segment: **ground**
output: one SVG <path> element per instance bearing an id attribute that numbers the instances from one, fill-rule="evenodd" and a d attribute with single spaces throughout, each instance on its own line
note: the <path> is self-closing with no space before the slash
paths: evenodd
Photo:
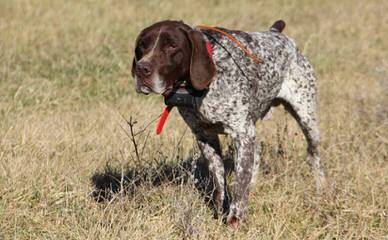
<path id="1" fill-rule="evenodd" d="M 0 0 L 0 239 L 230 239 L 388 239 L 388 25 L 388 2 L 384 0 L 355 1 L 347 0 L 256 1 L 252 0 L 232 1 L 178 0 L 168 1 L 54 1 Z M 305 142 L 302 134 L 292 118 L 280 107 L 274 113 L 272 119 L 257 123 L 258 144 L 262 146 L 262 164 L 250 197 L 248 222 L 236 231 L 224 225 L 221 220 L 215 220 L 200 191 L 195 188 L 192 178 L 187 179 L 184 164 L 196 151 L 193 137 L 175 110 L 171 115 L 161 136 L 154 135 L 155 120 L 164 106 L 161 96 L 141 96 L 136 94 L 130 70 L 135 38 L 140 30 L 161 19 L 181 19 L 191 25 L 206 24 L 251 31 L 266 30 L 276 19 L 284 19 L 287 24 L 284 32 L 295 39 L 300 49 L 311 61 L 317 71 L 322 162 L 328 175 L 328 189 L 322 197 L 315 195 L 313 178 L 305 161 Z M 105 188 L 110 185 L 118 192 L 105 201 L 97 201 L 93 194 L 96 187 Z M 136 153 L 127 121 L 131 117 L 138 122 L 133 127 L 135 132 L 145 129 L 136 136 L 137 149 Z M 230 139 L 222 137 L 224 147 Z M 122 185 L 127 191 L 120 191 Z"/>

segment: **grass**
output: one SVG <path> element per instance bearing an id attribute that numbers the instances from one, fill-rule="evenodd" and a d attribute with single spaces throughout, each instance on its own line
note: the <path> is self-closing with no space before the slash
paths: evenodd
<path id="1" fill-rule="evenodd" d="M 214 239 L 388 239 L 388 59 L 388 2 L 384 0 L 356 1 L 349 0 L 285 1 L 204 1 L 175 0 L 171 1 L 54 1 L 0 0 L 0 239 Z M 329 179 L 329 189 L 323 198 L 315 196 L 313 179 L 305 162 L 305 141 L 293 119 L 281 108 L 277 109 L 272 120 L 257 123 L 258 142 L 262 147 L 263 167 L 251 192 L 248 223 L 236 232 L 211 217 L 212 213 L 182 165 L 183 159 L 189 159 L 195 146 L 192 135 L 176 112 L 172 114 L 161 136 L 155 136 L 153 124 L 138 136 L 139 146 L 143 149 L 139 159 L 135 156 L 133 145 L 125 132 L 128 127 L 121 114 L 127 119 L 131 116 L 138 121 L 134 130 L 140 131 L 161 112 L 163 104 L 160 96 L 139 96 L 135 94 L 130 69 L 134 40 L 140 30 L 158 20 L 167 18 L 181 19 L 192 25 L 204 23 L 251 31 L 265 30 L 276 20 L 281 18 L 287 22 L 286 33 L 295 39 L 302 52 L 308 56 L 317 71 L 318 81 L 322 160 Z M 119 189 L 110 201 L 97 202 L 92 196 L 96 176 L 105 177 L 108 183 L 132 182 L 139 174 L 145 184 L 134 186 L 129 195 Z M 156 184 L 153 176 L 160 176 L 165 170 L 182 172 L 184 177 L 169 175 Z M 223 138 L 224 145 L 228 145 L 228 138 Z"/>

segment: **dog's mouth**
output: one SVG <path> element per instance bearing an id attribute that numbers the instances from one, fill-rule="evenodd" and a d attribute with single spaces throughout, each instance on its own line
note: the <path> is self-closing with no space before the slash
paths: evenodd
<path id="1" fill-rule="evenodd" d="M 151 93 L 152 92 L 151 88 L 148 87 L 143 85 L 143 86 L 140 87 L 140 93 L 147 95 Z"/>
<path id="2" fill-rule="evenodd" d="M 137 92 L 145 95 L 149 95 L 151 93 L 156 93 L 149 87 L 144 85 L 140 87 L 137 91 Z M 164 97 L 167 97 L 172 93 L 173 89 L 174 88 L 170 87 L 168 88 L 162 93 L 160 94 Z"/>

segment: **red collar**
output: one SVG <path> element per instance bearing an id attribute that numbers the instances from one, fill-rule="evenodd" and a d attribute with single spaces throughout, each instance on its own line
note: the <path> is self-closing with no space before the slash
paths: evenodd
<path id="1" fill-rule="evenodd" d="M 166 106 L 163 110 L 162 112 L 159 120 L 156 127 L 156 134 L 158 135 L 161 133 L 168 116 L 173 107 L 174 106 Z M 211 43 L 207 41 L 206 44 L 207 51 L 211 59 L 213 56 L 213 49 Z"/>

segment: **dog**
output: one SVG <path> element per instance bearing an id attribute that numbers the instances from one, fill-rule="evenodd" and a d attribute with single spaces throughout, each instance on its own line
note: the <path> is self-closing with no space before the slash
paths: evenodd
<path id="1" fill-rule="evenodd" d="M 281 32 L 286 24 L 281 20 L 275 22 L 268 31 L 258 32 L 246 32 L 222 28 L 200 27 L 191 27 L 181 21 L 166 20 L 158 22 L 142 30 L 136 40 L 134 57 L 131 71 L 135 82 L 135 88 L 138 93 L 148 94 L 152 92 L 168 97 L 184 82 L 191 90 L 205 93 L 199 107 L 178 107 L 179 112 L 195 136 L 203 157 L 207 159 L 215 188 L 213 195 L 216 212 L 224 215 L 226 222 L 235 227 L 246 219 L 250 184 L 259 166 L 259 156 L 257 152 L 255 126 L 256 121 L 264 118 L 270 109 L 281 104 L 297 121 L 307 141 L 307 161 L 311 168 L 316 180 L 316 187 L 319 192 L 325 180 L 325 175 L 320 163 L 319 144 L 319 133 L 316 109 L 316 76 L 311 65 L 298 49 L 294 41 Z M 229 134 L 236 145 L 235 174 L 233 197 L 230 204 L 227 196 L 225 180 L 225 170 L 221 155 L 221 149 L 218 134 Z M 208 46 L 212 46 L 210 52 Z"/>

